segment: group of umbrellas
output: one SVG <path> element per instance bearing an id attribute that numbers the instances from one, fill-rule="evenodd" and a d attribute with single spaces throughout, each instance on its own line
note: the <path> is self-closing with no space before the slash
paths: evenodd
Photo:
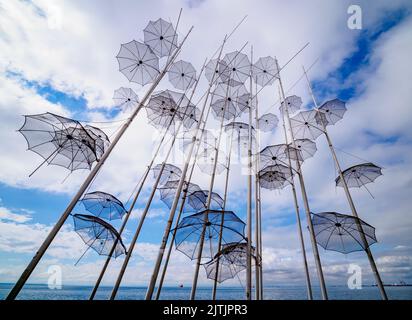
<path id="1" fill-rule="evenodd" d="M 163 136 L 135 192 L 133 200 L 128 210 L 120 200 L 110 193 L 101 191 L 88 191 L 95 176 L 100 170 L 102 156 L 107 158 L 113 148 L 107 135 L 100 129 L 69 118 L 49 113 L 25 116 L 25 122 L 20 131 L 27 140 L 29 150 L 37 153 L 44 159 L 43 163 L 63 166 L 71 171 L 79 169 L 90 169 L 96 164 L 75 202 L 81 202 L 88 214 L 74 214 L 70 206 L 65 214 L 73 216 L 74 228 L 86 245 L 107 258 L 92 294 L 93 298 L 111 258 L 125 254 L 125 259 L 111 296 L 114 299 L 156 191 L 170 212 L 159 254 L 146 297 L 150 300 L 158 277 L 165 247 L 171 234 L 168 254 L 164 263 L 156 298 L 159 298 L 172 247 L 197 262 L 192 288 L 191 298 L 195 297 L 199 265 L 203 265 L 207 278 L 214 281 L 213 299 L 217 284 L 240 275 L 241 271 L 246 270 L 247 299 L 251 298 L 251 272 L 253 264 L 256 270 L 256 299 L 263 299 L 261 219 L 261 188 L 278 191 L 292 185 L 300 234 L 302 234 L 294 179 L 300 179 L 309 230 L 317 250 L 316 243 L 325 249 L 346 253 L 365 249 L 372 262 L 369 246 L 376 242 L 375 229 L 359 218 L 348 188 L 365 186 L 381 175 L 381 168 L 371 163 L 358 164 L 345 170 L 340 169 L 335 185 L 344 188 L 352 210 L 352 215 L 330 212 L 311 213 L 303 180 L 302 166 L 306 160 L 314 156 L 317 150 L 316 141 L 322 134 L 326 137 L 335 162 L 339 165 L 327 128 L 342 119 L 346 109 L 345 103 L 338 99 L 328 101 L 310 110 L 302 110 L 302 99 L 294 95 L 286 97 L 283 92 L 278 61 L 270 56 L 260 58 L 254 63 L 241 50 L 223 54 L 223 43 L 218 57 L 207 62 L 198 74 L 192 64 L 183 60 L 175 61 L 186 38 L 179 45 L 176 30 L 170 22 L 160 19 L 150 22 L 144 30 L 144 42 L 134 40 L 121 45 L 117 58 L 120 72 L 130 81 L 144 86 L 152 84 L 142 101 L 131 88 L 122 87 L 114 91 L 113 99 L 116 106 L 126 111 L 131 110 L 132 115 L 119 133 L 116 143 L 143 106 L 146 110 L 148 122 L 157 129 L 163 132 Z M 237 142 L 237 154 L 249 160 L 247 223 L 226 206 L 232 151 L 232 142 Z M 260 133 L 274 133 L 279 123 L 279 117 L 271 112 L 259 116 L 257 95 L 263 88 L 273 85 L 278 80 L 282 92 L 279 110 L 285 132 L 285 142 L 260 148 Z M 133 237 L 127 250 L 121 238 L 129 217 L 151 172 L 155 181 Z M 180 143 L 182 152 L 187 155 L 185 166 L 179 167 L 167 162 L 175 141 Z M 208 90 L 204 96 L 204 107 L 192 100 L 203 71 L 208 82 Z M 210 175 L 210 185 L 206 190 L 191 181 L 196 166 L 201 172 Z M 252 175 L 255 179 L 255 239 L 252 247 Z M 226 172 L 224 196 L 215 191 L 215 176 Z M 206 129 L 209 111 L 220 124 L 217 136 Z M 173 89 L 155 91 L 156 87 L 166 73 Z M 230 147 L 226 155 L 221 149 L 221 141 L 223 133 L 230 137 Z M 27 278 L 23 275 L 10 295 L 15 297 Z M 160 149 L 169 147 L 161 163 L 154 165 Z M 122 225 L 118 231 L 108 221 L 122 219 Z M 307 269 L 308 297 L 312 298 L 310 281 Z M 249 115 L 249 123 L 241 121 L 242 115 Z M 174 137 L 169 143 L 165 142 L 166 133 Z M 160 67 L 162 58 L 167 58 L 164 67 Z M 291 140 L 286 131 L 286 125 L 291 130 Z M 322 275 L 320 260 L 316 266 Z M 38 261 L 28 267 L 32 271 Z M 302 250 L 304 254 L 304 243 L 301 237 Z M 248 80 L 251 88 L 245 88 Z M 322 297 L 327 298 L 326 289 Z M 303 259 L 307 266 L 305 253 Z"/>

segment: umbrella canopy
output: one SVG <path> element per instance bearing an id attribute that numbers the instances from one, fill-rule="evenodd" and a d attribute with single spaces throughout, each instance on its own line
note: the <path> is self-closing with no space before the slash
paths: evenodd
<path id="1" fill-rule="evenodd" d="M 291 117 L 291 123 L 292 129 L 295 139 L 305 139 L 316 140 L 323 132 L 322 127 L 318 124 L 319 118 L 317 110 L 309 110 L 307 111 L 302 111 Z"/>
<path id="2" fill-rule="evenodd" d="M 216 149 L 214 148 L 207 148 L 198 154 L 197 159 L 197 164 L 200 170 L 204 173 L 209 174 L 209 175 L 213 173 L 216 155 Z M 223 151 L 221 149 L 218 154 L 218 157 L 216 165 L 215 172 L 218 175 L 223 172 L 226 168 L 227 158 Z"/>
<path id="3" fill-rule="evenodd" d="M 218 66 L 223 63 L 216 58 L 217 59 L 212 59 L 206 64 L 205 69 L 205 76 L 210 83 L 213 79 L 215 83 L 227 81 L 229 77 L 229 70 L 230 69 Z"/>
<path id="4" fill-rule="evenodd" d="M 246 54 L 244 54 L 238 51 L 234 51 L 225 55 L 222 61 L 219 65 L 219 68 L 222 69 L 222 73 L 229 71 L 230 78 L 243 84 L 250 75 L 251 64 Z"/>
<path id="5" fill-rule="evenodd" d="M 100 129 L 96 127 L 89 125 L 85 125 L 84 128 L 94 140 L 95 142 L 95 147 L 97 159 L 98 160 L 102 157 L 106 149 L 109 147 L 110 143 L 109 137 Z"/>
<path id="6" fill-rule="evenodd" d="M 276 128 L 278 124 L 279 120 L 277 116 L 271 113 L 268 113 L 263 115 L 258 119 L 259 129 L 264 132 L 273 132 Z"/>
<path id="7" fill-rule="evenodd" d="M 338 121 L 342 119 L 346 111 L 346 107 L 345 104 L 346 103 L 341 100 L 337 99 L 333 99 L 326 102 L 319 107 L 318 111 L 323 115 L 318 118 L 319 121 L 323 121 L 320 124 L 324 123 L 325 127 L 327 125 L 333 125 L 337 123 Z"/>
<path id="8" fill-rule="evenodd" d="M 176 48 L 177 50 L 177 45 L 178 37 L 172 24 L 160 18 L 155 21 L 149 21 L 149 23 L 143 31 L 144 33 L 144 43 L 149 46 L 158 57 L 163 57 L 171 55 Z"/>
<path id="9" fill-rule="evenodd" d="M 261 187 L 269 190 L 280 189 L 284 188 L 286 185 L 290 184 L 290 180 L 289 180 L 292 175 L 289 167 L 279 164 L 271 165 L 266 167 L 259 172 L 259 183 Z"/>
<path id="10" fill-rule="evenodd" d="M 209 192 L 208 190 L 198 190 L 188 195 L 188 201 L 189 205 L 197 211 L 199 211 L 207 209 L 207 203 Z M 211 201 L 209 209 L 214 210 L 222 210 L 224 206 L 224 201 L 218 193 L 212 192 L 211 197 Z"/>
<path id="11" fill-rule="evenodd" d="M 162 164 L 158 164 L 152 169 L 153 171 L 153 175 L 155 179 L 157 179 L 161 171 L 161 176 L 159 181 L 161 185 L 163 185 L 169 181 L 178 180 L 180 179 L 182 173 L 181 169 L 171 164 L 165 164 L 163 170 L 162 169 L 163 165 Z"/>
<path id="12" fill-rule="evenodd" d="M 176 89 L 183 90 L 187 90 L 193 86 L 196 80 L 196 71 L 192 64 L 185 61 L 181 60 L 172 64 L 168 72 L 169 80 Z"/>
<path id="13" fill-rule="evenodd" d="M 285 113 L 287 106 L 288 112 L 290 115 L 295 113 L 300 110 L 302 103 L 302 99 L 299 97 L 295 95 L 293 95 L 285 98 L 285 100 L 281 102 L 281 107 L 280 105 L 279 109 L 282 114 Z"/>
<path id="14" fill-rule="evenodd" d="M 171 208 L 176 195 L 176 192 L 179 184 L 179 180 L 167 181 L 163 186 L 158 188 L 159 192 L 160 192 L 161 200 L 166 204 L 169 209 Z M 194 192 L 202 190 L 197 184 L 184 182 L 181 198 L 182 198 L 184 194 L 189 195 Z M 187 200 L 185 200 L 185 204 L 183 208 L 183 212 L 189 212 L 196 211 L 196 209 L 190 206 Z"/>
<path id="15" fill-rule="evenodd" d="M 214 115 L 217 119 L 221 119 L 223 117 L 227 120 L 231 120 L 237 116 L 241 111 L 248 108 L 250 96 L 244 85 L 235 86 L 231 86 L 226 83 L 220 83 L 212 93 L 211 103 L 212 111 Z"/>
<path id="16" fill-rule="evenodd" d="M 372 183 L 378 177 L 382 175 L 382 168 L 372 163 L 364 163 L 357 165 L 353 166 L 347 169 L 342 172 L 344 179 L 346 182 L 348 187 L 357 187 L 359 188 L 369 183 Z M 335 180 L 337 186 L 343 187 L 343 181 L 339 175 Z"/>
<path id="17" fill-rule="evenodd" d="M 122 202 L 114 196 L 105 192 L 99 191 L 94 192 L 86 193 L 80 201 L 81 201 L 87 211 L 91 213 L 95 216 L 103 219 L 110 220 L 120 219 L 128 212 L 124 207 Z"/>
<path id="18" fill-rule="evenodd" d="M 218 251 L 220 230 L 222 230 L 221 240 L 222 238 L 222 244 L 224 244 L 244 241 L 244 232 L 245 224 L 233 211 L 207 210 L 183 218 L 177 227 L 175 241 L 176 249 L 180 251 L 193 260 L 197 257 L 199 247 L 199 243 L 204 225 L 205 229 L 204 245 L 202 254 L 202 258 L 208 258 L 210 259 L 215 256 Z M 207 213 L 207 220 L 205 221 L 205 213 Z"/>
<path id="19" fill-rule="evenodd" d="M 216 139 L 212 132 L 208 130 L 204 129 L 201 133 L 203 134 L 197 134 L 198 137 L 201 137 L 196 139 L 197 143 L 200 143 L 199 148 L 201 149 L 199 150 L 210 148 L 214 148 L 216 143 Z M 186 152 L 188 149 L 192 144 L 194 140 L 193 136 L 195 136 L 197 132 L 196 128 L 192 130 L 187 130 L 182 132 L 177 135 L 177 139 L 180 141 L 179 145 L 182 151 Z"/>
<path id="20" fill-rule="evenodd" d="M 364 250 L 377 241 L 375 234 L 375 228 L 360 219 L 350 215 L 347 215 L 334 212 L 324 212 L 320 213 L 312 213 L 312 221 L 316 238 L 316 242 L 326 250 L 331 250 L 347 254 L 351 252 Z"/>
<path id="21" fill-rule="evenodd" d="M 112 255 L 116 258 L 121 255 L 126 253 L 126 249 L 118 232 L 110 224 L 99 218 L 91 215 L 75 214 L 73 215 L 74 229 L 79 235 L 86 245 L 95 250 L 100 255 L 105 255 L 109 256 L 114 244 L 116 243 L 115 249 Z"/>
<path id="22" fill-rule="evenodd" d="M 154 81 L 159 74 L 159 59 L 148 46 L 143 43 L 134 40 L 127 43 L 122 44 L 119 52 L 116 57 L 119 65 L 119 71 L 126 76 L 129 81 L 137 83 L 143 86 Z"/>
<path id="23" fill-rule="evenodd" d="M 276 60 L 272 57 L 268 56 L 259 58 L 252 67 L 252 75 L 255 82 L 262 87 L 273 84 L 275 80 L 279 78 L 279 71 L 277 67 Z"/>
<path id="24" fill-rule="evenodd" d="M 116 106 L 121 108 L 124 110 L 134 109 L 138 104 L 139 103 L 138 96 L 131 88 L 120 87 L 120 88 L 114 91 L 113 99 Z"/>
<path id="25" fill-rule="evenodd" d="M 303 161 L 311 157 L 313 157 L 317 150 L 316 143 L 308 139 L 297 139 L 295 140 L 295 144 L 296 150 L 292 145 L 292 143 L 289 144 L 289 154 L 291 159 L 296 160 Z"/>
<path id="26" fill-rule="evenodd" d="M 280 164 L 287 165 L 288 162 L 288 145 L 284 144 L 276 144 L 278 145 L 274 145 L 268 146 L 261 150 L 258 155 L 261 168 L 264 168 L 269 166 L 274 165 Z M 291 150 L 290 146 L 289 150 Z"/>
<path id="27" fill-rule="evenodd" d="M 94 161 L 97 161 L 96 146 L 96 140 L 91 136 L 91 132 L 86 130 L 78 121 L 50 113 L 33 115 L 26 115 L 24 125 L 18 130 L 25 138 L 28 145 L 28 149 L 38 154 L 43 158 L 45 163 L 61 166 L 72 171 L 79 169 L 90 169 Z"/>

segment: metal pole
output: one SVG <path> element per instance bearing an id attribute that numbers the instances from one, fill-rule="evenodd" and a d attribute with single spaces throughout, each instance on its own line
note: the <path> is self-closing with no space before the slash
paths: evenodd
<path id="1" fill-rule="evenodd" d="M 128 211 L 125 217 L 119 230 L 119 235 L 121 236 L 125 228 L 132 211 L 142 190 L 149 173 L 159 152 L 167 134 L 168 130 L 172 123 L 172 119 L 164 133 L 162 138 L 153 156 L 151 161 L 147 167 L 142 177 L 142 179 L 138 189 L 135 195 Z M 111 260 L 111 258 L 115 250 L 118 241 L 117 237 L 107 258 L 89 298 L 89 300 L 93 300 L 98 289 L 100 285 L 102 279 L 104 275 Z"/>
<path id="2" fill-rule="evenodd" d="M 299 206 L 298 201 L 293 174 L 292 165 L 290 156 L 288 156 L 288 163 L 290 171 L 291 177 L 291 184 L 294 203 L 298 230 L 299 239 L 302 253 L 302 258 L 304 266 L 307 294 L 308 300 L 312 300 L 313 296 L 310 277 L 307 259 L 306 254 L 306 250 L 303 235 L 301 223 Z M 284 116 L 282 114 L 282 124 L 284 133 L 285 143 L 289 145 L 285 120 Z M 287 104 L 283 99 L 279 87 L 280 100 Z M 288 152 L 289 154 L 289 149 Z"/>
<path id="3" fill-rule="evenodd" d="M 83 194 L 107 159 L 118 142 L 139 112 L 149 97 L 166 73 L 169 67 L 178 55 L 185 41 L 193 29 L 193 27 L 191 27 L 168 63 L 154 82 L 130 117 L 122 127 L 100 160 L 91 171 L 73 198 L 40 247 L 6 298 L 6 300 L 14 300 L 22 288 L 37 265 L 66 220 L 77 203 Z"/>
<path id="4" fill-rule="evenodd" d="M 185 179 L 192 155 L 197 136 L 199 131 L 210 92 L 214 82 L 215 74 L 214 74 L 210 83 L 208 89 L 204 102 L 201 113 L 199 122 L 196 128 L 194 135 L 192 139 L 193 141 L 190 147 L 189 153 L 188 153 L 179 183 L 176 191 L 176 195 L 171 208 L 165 230 L 163 235 L 161 244 L 159 250 L 158 255 L 148 288 L 147 290 L 145 299 L 149 301 L 152 297 L 154 289 L 157 279 L 164 253 L 167 243 L 169 234 L 171 229 L 175 214 L 183 187 Z M 218 60 L 220 59 L 222 51 L 227 39 L 227 36 L 225 36 L 219 53 Z"/>
<path id="5" fill-rule="evenodd" d="M 233 139 L 233 134 L 234 130 L 232 128 L 232 134 L 231 132 L 229 151 L 228 149 L 229 154 L 227 162 L 225 182 L 224 193 L 222 213 L 221 223 L 219 233 L 218 247 L 217 252 L 219 253 L 221 249 L 222 243 L 222 239 L 224 220 L 227 198 L 228 184 L 230 173 L 231 158 L 231 154 Z M 220 255 L 218 255 L 217 258 L 216 265 L 216 269 L 213 286 L 212 295 L 212 300 L 216 300 L 216 294 L 218 282 L 217 280 L 219 275 L 219 269 Z M 234 116 L 233 121 L 236 120 Z"/>
<path id="6" fill-rule="evenodd" d="M 246 254 L 247 252 L 246 279 L 246 299 L 251 301 L 252 297 L 251 295 L 252 285 L 252 255 L 251 251 L 252 243 L 252 181 L 251 177 L 252 173 L 252 154 L 251 150 L 252 144 L 252 131 L 251 127 L 252 123 L 252 100 L 251 98 L 249 108 L 249 116 L 248 149 L 248 165 L 247 188 L 247 223 L 246 221 L 247 228 L 246 230 L 247 234 L 246 236 L 247 240 L 247 247 Z M 252 76 L 250 70 L 250 96 L 252 99 Z M 253 61 L 253 47 L 251 47 L 251 61 Z"/>
<path id="7" fill-rule="evenodd" d="M 315 235 L 311 218 L 310 214 L 311 214 L 303 176 L 299 159 L 296 159 L 296 164 L 301 190 L 308 225 L 314 257 L 315 262 L 321 290 L 322 297 L 324 300 L 328 300 L 328 296 L 321 263 L 320 257 L 316 241 Z M 288 107 L 285 102 L 285 112 L 289 127 L 291 136 L 292 146 L 296 149 L 296 145 L 292 128 L 291 123 Z M 285 95 L 281 78 L 279 73 L 279 82 L 281 90 L 283 101 L 285 101 Z M 277 59 L 276 61 L 277 66 L 279 70 Z"/>
<path id="8" fill-rule="evenodd" d="M 322 120 L 323 130 L 330 150 L 336 166 L 338 170 L 339 176 L 343 183 L 343 187 L 350 207 L 352 212 L 352 215 L 359 219 L 359 217 L 346 181 L 344 178 L 342 170 L 331 140 L 326 127 L 326 125 Z M 361 236 L 363 242 L 366 249 L 365 250 L 378 287 L 383 300 L 388 300 L 388 298 L 373 256 L 363 231 L 362 225 L 357 220 L 357 227 Z M 314 95 L 310 80 L 304 67 L 303 69 L 307 82 L 310 93 L 315 106 L 315 109 L 318 110 L 318 105 Z"/>

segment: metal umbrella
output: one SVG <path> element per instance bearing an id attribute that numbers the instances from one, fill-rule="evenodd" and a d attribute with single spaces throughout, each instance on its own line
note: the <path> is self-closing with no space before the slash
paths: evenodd
<path id="1" fill-rule="evenodd" d="M 186 90 L 191 88 L 194 84 L 196 80 L 196 71 L 192 64 L 185 61 L 181 60 L 172 64 L 168 72 L 169 80 L 176 89 L 182 90 Z"/>
<path id="2" fill-rule="evenodd" d="M 252 67 L 252 76 L 255 82 L 259 85 L 263 87 L 268 85 L 272 85 L 278 77 L 279 71 L 277 66 L 276 61 L 273 57 L 268 56 L 259 58 Z"/>
<path id="3" fill-rule="evenodd" d="M 321 125 L 319 123 L 319 118 L 318 111 L 314 110 L 309 110 L 307 111 L 302 111 L 290 118 L 290 122 L 295 139 L 305 139 L 316 140 L 323 132 Z"/>
<path id="4" fill-rule="evenodd" d="M 91 215 L 75 214 L 73 215 L 74 225 L 74 229 L 88 247 L 93 249 L 100 255 L 109 255 L 114 243 L 117 243 L 112 255 L 116 258 L 121 255 L 126 253 L 126 249 L 118 232 L 110 224 L 99 218 Z"/>
<path id="5" fill-rule="evenodd" d="M 119 65 L 119 71 L 124 74 L 129 81 L 137 83 L 143 86 L 154 81 L 159 74 L 159 59 L 148 46 L 143 43 L 134 40 L 127 43 L 122 44 L 119 52 L 116 57 Z"/>
<path id="6" fill-rule="evenodd" d="M 171 208 L 174 200 L 179 183 L 179 180 L 167 181 L 163 186 L 158 188 L 162 202 L 166 204 L 168 208 Z M 199 191 L 202 189 L 196 184 L 192 183 L 184 182 L 181 198 L 182 199 L 184 195 L 189 195 L 197 191 Z M 186 200 L 183 208 L 183 212 L 188 212 L 195 211 L 198 209 L 193 208 Z"/>
<path id="7" fill-rule="evenodd" d="M 296 139 L 295 142 L 295 147 L 292 146 L 292 143 L 289 144 L 289 155 L 291 159 L 296 160 L 303 161 L 311 157 L 313 157 L 317 150 L 316 143 L 311 140 L 307 139 Z"/>
<path id="8" fill-rule="evenodd" d="M 237 242 L 241 242 L 244 238 L 244 232 L 245 224 L 233 211 L 207 210 L 208 219 L 205 222 L 205 212 L 203 211 L 183 218 L 176 229 L 177 229 L 175 240 L 176 249 L 180 251 L 193 260 L 197 257 L 200 239 L 203 228 L 205 225 L 205 240 L 202 257 L 210 259 L 215 256 L 218 251 L 219 237 L 221 231 L 223 244 Z M 224 218 L 222 225 L 222 213 Z"/>
<path id="9" fill-rule="evenodd" d="M 340 252 L 346 254 L 352 252 L 366 250 L 371 245 L 377 241 L 375 234 L 375 228 L 358 218 L 351 215 L 347 215 L 334 212 L 324 212 L 320 213 L 312 213 L 312 221 L 316 237 L 316 242 L 325 249 Z M 367 241 L 363 241 L 363 236 Z"/>
<path id="10" fill-rule="evenodd" d="M 211 148 L 214 148 L 216 143 L 216 139 L 212 132 L 208 130 L 204 129 L 203 129 L 201 135 L 200 133 L 200 138 L 196 136 L 196 140 L 198 144 L 199 142 L 199 150 Z M 182 132 L 178 134 L 177 138 L 180 142 L 179 145 L 182 151 L 186 152 L 188 148 L 192 145 L 196 132 L 196 128 L 191 130 L 182 131 Z"/>
<path id="11" fill-rule="evenodd" d="M 213 173 L 214 169 L 215 169 L 215 173 L 218 175 L 224 171 L 226 167 L 226 156 L 221 149 L 219 152 L 216 167 L 217 168 L 214 168 L 215 159 L 216 155 L 216 149 L 214 148 L 207 148 L 198 154 L 197 159 L 197 163 L 196 163 L 201 171 L 209 175 Z"/>
<path id="12" fill-rule="evenodd" d="M 236 51 L 226 54 L 219 65 L 219 67 L 222 71 L 220 72 L 223 73 L 228 70 L 230 75 L 230 79 L 243 83 L 249 78 L 251 65 L 249 59 L 246 54 L 241 53 Z"/>
<path id="13" fill-rule="evenodd" d="M 333 99 L 333 100 L 328 101 L 323 104 L 317 109 L 321 115 L 318 119 L 319 123 L 321 120 L 325 126 L 328 125 L 333 125 L 337 123 L 338 121 L 342 119 L 346 111 L 346 107 L 345 104 L 346 103 L 341 100 L 337 99 Z"/>
<path id="14" fill-rule="evenodd" d="M 139 102 L 138 95 L 130 88 L 120 87 L 120 88 L 114 91 L 113 99 L 117 107 L 119 107 L 123 109 L 124 110 L 132 110 L 137 106 Z"/>
<path id="15" fill-rule="evenodd" d="M 283 100 L 279 109 L 282 115 L 283 114 L 284 114 L 286 110 L 286 104 L 287 106 L 288 112 L 290 115 L 295 113 L 300 110 L 302 103 L 302 99 L 299 97 L 295 95 L 290 96 L 286 97 L 284 101 Z"/>
<path id="16" fill-rule="evenodd" d="M 259 158 L 260 168 L 264 168 L 268 166 L 280 164 L 287 165 L 288 161 L 288 145 L 284 144 L 276 144 L 278 145 L 274 145 L 268 146 L 261 150 L 258 155 Z M 291 150 L 290 147 L 289 150 Z"/>
<path id="17" fill-rule="evenodd" d="M 110 145 L 110 141 L 108 136 L 100 129 L 96 127 L 89 125 L 85 125 L 84 128 L 95 141 L 95 147 L 97 159 L 98 162 L 102 156 L 109 146 Z"/>
<path id="18" fill-rule="evenodd" d="M 181 169 L 175 166 L 170 164 L 165 164 L 163 167 L 163 164 L 158 164 L 152 169 L 153 171 L 153 176 L 156 180 L 158 177 L 160 172 L 161 172 L 161 176 L 159 182 L 162 186 L 163 185 L 169 181 L 179 180 L 182 172 Z"/>
<path id="19" fill-rule="evenodd" d="M 231 86 L 226 83 L 220 83 L 215 89 L 212 94 L 211 103 L 212 111 L 214 115 L 217 119 L 221 119 L 223 117 L 227 120 L 231 120 L 248 107 L 250 95 L 244 85 L 235 86 Z"/>
<path id="20" fill-rule="evenodd" d="M 207 190 L 198 190 L 194 192 L 189 194 L 187 199 L 190 206 L 196 210 L 197 211 L 202 211 L 206 209 L 207 209 L 207 199 L 209 195 L 209 191 Z M 211 201 L 209 209 L 214 210 L 222 210 L 224 206 L 224 201 L 221 197 L 220 195 L 215 192 L 212 192 L 211 197 Z"/>
<path id="21" fill-rule="evenodd" d="M 144 43 L 150 47 L 157 56 L 162 57 L 171 55 L 177 47 L 177 43 L 178 37 L 172 24 L 160 18 L 155 21 L 149 21 L 149 23 L 143 31 L 144 33 Z"/>
<path id="22" fill-rule="evenodd" d="M 87 211 L 91 213 L 95 216 L 104 219 L 109 220 L 122 219 L 123 215 L 127 213 L 127 211 L 124 207 L 122 202 L 114 196 L 105 192 L 99 191 L 94 192 L 86 193 L 80 201 L 81 201 Z"/>
<path id="23" fill-rule="evenodd" d="M 342 172 L 343 177 L 348 187 L 357 187 L 359 188 L 366 185 L 366 184 L 371 183 L 378 177 L 382 175 L 382 168 L 372 163 L 364 163 L 350 167 Z M 343 181 L 339 175 L 335 180 L 337 186 L 343 187 Z"/>
<path id="24" fill-rule="evenodd" d="M 277 116 L 271 113 L 267 113 L 267 114 L 262 115 L 258 120 L 259 129 L 264 132 L 270 132 L 275 130 L 278 124 L 279 120 Z"/>
<path id="25" fill-rule="evenodd" d="M 222 82 L 227 81 L 229 77 L 229 70 L 228 68 L 220 67 L 218 66 L 222 63 L 225 64 L 222 62 L 217 60 L 219 59 L 212 59 L 206 64 L 205 69 L 205 76 L 210 83 L 214 77 L 215 82 L 220 80 Z"/>
<path id="26" fill-rule="evenodd" d="M 26 115 L 24 125 L 18 130 L 25 138 L 28 145 L 28 149 L 40 155 L 44 160 L 30 175 L 30 176 L 41 167 L 45 163 L 61 166 L 73 171 L 79 169 L 91 169 L 93 162 L 97 160 L 96 149 L 96 142 L 87 130 L 77 121 L 50 113 L 33 115 Z"/>
<path id="27" fill-rule="evenodd" d="M 261 187 L 269 190 L 280 189 L 284 188 L 286 185 L 291 184 L 290 178 L 292 176 L 290 168 L 286 166 L 279 164 L 274 165 L 270 165 L 259 171 L 259 183 Z"/>

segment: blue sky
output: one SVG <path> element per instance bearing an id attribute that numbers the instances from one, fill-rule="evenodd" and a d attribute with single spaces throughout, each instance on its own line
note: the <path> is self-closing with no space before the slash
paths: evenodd
<path id="1" fill-rule="evenodd" d="M 116 54 L 120 43 L 142 38 L 141 32 L 148 20 L 162 17 L 174 19 L 181 5 L 184 9 L 180 35 L 193 22 L 198 29 L 182 53 L 182 59 L 190 60 L 198 70 L 206 55 L 218 46 L 225 30 L 229 30 L 248 12 L 248 19 L 228 45 L 227 52 L 240 47 L 246 40 L 253 44 L 258 56 L 275 55 L 284 62 L 304 43 L 310 40 L 311 44 L 285 72 L 284 77 L 287 88 L 301 76 L 301 64 L 308 66 L 319 56 L 319 61 L 310 72 L 316 95 L 320 102 L 336 96 L 349 102 L 347 116 L 330 131 L 337 146 L 350 153 L 384 166 L 384 177 L 378 179 L 371 189 L 376 199 L 372 200 L 365 190 L 353 190 L 354 197 L 366 220 L 377 227 L 380 243 L 373 247 L 387 282 L 412 279 L 410 238 L 411 216 L 407 213 L 410 203 L 407 195 L 412 185 L 410 173 L 406 172 L 412 156 L 405 148 L 410 147 L 412 135 L 406 120 L 411 114 L 406 102 L 412 93 L 403 86 L 410 68 L 404 60 L 411 48 L 406 44 L 411 35 L 407 28 L 411 25 L 410 4 L 401 1 L 391 4 L 379 1 L 372 5 L 361 2 L 364 16 L 363 31 L 350 30 L 345 26 L 347 2 L 320 2 L 318 11 L 307 4 L 273 4 L 266 2 L 256 9 L 243 0 L 236 9 L 236 17 L 228 21 L 223 18 L 227 6 L 216 1 L 159 3 L 165 7 L 159 13 L 149 7 L 139 11 L 139 19 L 120 19 L 121 14 L 132 4 L 123 0 L 115 9 L 111 20 L 106 16 L 113 3 L 107 1 L 107 7 L 90 14 L 94 4 L 58 2 L 55 7 L 49 7 L 44 1 L 25 2 L 12 5 L 0 0 L 0 21 L 9 27 L 0 30 L 0 44 L 3 93 L 8 96 L 1 105 L 2 115 L 0 119 L 8 140 L 0 150 L 3 154 L 0 180 L 1 216 L 2 228 L 14 227 L 17 233 L 34 228 L 38 233 L 28 235 L 27 242 L 17 240 L 7 233 L 0 237 L 0 282 L 14 281 L 40 242 L 45 230 L 56 221 L 87 173 L 78 171 L 62 183 L 67 174 L 62 168 L 43 167 L 30 180 L 26 177 L 42 160 L 26 151 L 25 139 L 16 132 L 23 122 L 22 114 L 48 111 L 67 114 L 77 119 L 97 122 L 124 119 L 127 115 L 113 105 L 111 98 L 113 91 L 121 86 L 131 86 L 142 97 L 146 89 L 131 85 L 117 70 Z M 263 192 L 264 218 L 264 256 L 267 280 L 269 284 L 303 283 L 299 251 L 295 229 L 296 223 L 289 188 L 279 193 Z M 141 116 L 133 126 L 93 188 L 110 190 L 125 202 L 148 162 L 153 146 L 151 140 L 153 129 L 145 123 L 145 116 Z M 319 153 L 304 166 L 312 211 L 348 211 L 343 193 L 333 187 L 334 171 L 323 136 L 317 141 Z M 93 274 L 103 259 L 93 252 L 88 253 L 77 270 L 72 266 L 85 248 L 80 241 L 69 245 L 66 239 L 73 239 L 70 220 L 54 252 L 46 257 L 31 282 L 43 282 L 47 279 L 44 271 L 48 264 L 60 264 L 64 267 L 67 283 L 93 284 Z M 127 275 L 125 284 L 145 284 L 150 273 L 168 211 L 156 196 L 151 216 L 145 224 L 131 268 L 142 268 L 142 275 Z M 327 280 L 334 284 L 345 284 L 347 264 L 358 263 L 364 266 L 366 283 L 372 280 L 363 254 L 344 256 L 321 250 Z M 232 174 L 228 207 L 244 219 L 246 205 L 238 199 L 245 199 L 245 176 Z M 190 264 L 186 258 L 176 253 L 169 283 L 190 282 Z M 277 88 L 263 90 L 259 100 L 263 110 L 276 101 L 273 93 Z M 295 23 L 287 33 L 280 27 L 302 5 L 308 14 L 297 13 L 300 23 Z M 292 92 L 302 97 L 306 107 L 312 106 L 303 79 Z M 264 143 L 282 143 L 282 133 L 279 127 L 275 135 L 263 135 Z M 342 163 L 346 166 L 361 161 L 339 151 Z M 196 170 L 195 181 L 206 188 L 209 177 Z M 272 22 L 267 13 L 274 7 L 286 16 Z M 138 220 L 134 218 L 128 226 L 125 237 L 128 244 Z M 62 19 L 60 27 L 52 28 L 49 23 L 53 12 Z M 204 33 L 212 16 L 217 37 Z M 151 177 L 138 208 L 143 208 L 151 187 Z M 117 122 L 112 124 L 99 124 L 111 133 L 121 124 Z M 72 16 L 80 22 L 71 30 L 65 25 Z M 27 217 L 27 221 L 19 222 L 5 212 Z M 111 282 L 121 261 L 119 257 L 107 282 Z M 223 174 L 218 179 L 216 187 L 220 193 L 223 189 Z M 102 39 L 95 39 L 95 29 L 105 31 Z M 171 88 L 166 79 L 161 84 L 161 88 Z M 83 49 L 92 47 L 86 60 Z M 53 46 L 53 52 L 38 44 Z M 74 212 L 85 212 L 80 204 Z M 187 272 L 178 273 L 183 263 Z M 380 85 L 388 89 L 384 96 Z M 393 212 L 393 220 L 388 217 L 388 211 Z M 27 46 L 20 41 L 27 37 Z M 306 237 L 309 257 L 310 243 Z M 24 23 L 20 20 L 25 14 L 27 18 Z M 395 78 L 401 85 L 394 85 Z M 388 101 L 393 103 L 390 111 Z M 11 55 L 17 49 L 19 54 Z M 202 284 L 209 284 L 204 278 Z"/>

